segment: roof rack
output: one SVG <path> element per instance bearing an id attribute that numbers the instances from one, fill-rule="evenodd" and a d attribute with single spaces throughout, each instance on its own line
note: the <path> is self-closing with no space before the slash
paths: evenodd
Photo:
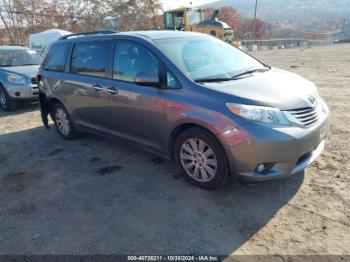
<path id="1" fill-rule="evenodd" d="M 24 45 L 18 44 L 7 44 L 9 45 L 5 45 L 8 46 L 21 47 L 26 47 Z"/>
<path id="2" fill-rule="evenodd" d="M 63 40 L 67 39 L 71 37 L 80 36 L 97 35 L 113 34 L 118 33 L 118 31 L 110 30 L 97 30 L 99 31 L 83 32 L 82 32 L 71 34 L 66 35 L 59 38 L 58 40 Z"/>

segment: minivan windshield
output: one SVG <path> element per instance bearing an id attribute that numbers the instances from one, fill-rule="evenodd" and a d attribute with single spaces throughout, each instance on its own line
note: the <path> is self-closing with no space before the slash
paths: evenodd
<path id="1" fill-rule="evenodd" d="M 237 48 L 216 38 L 208 36 L 201 36 L 199 37 L 192 37 L 165 39 L 160 39 L 155 41 L 156 46 L 175 64 L 194 81 L 201 81 L 218 79 L 223 81 L 231 79 L 246 72 L 250 72 L 263 70 L 266 66 Z"/>
<path id="2" fill-rule="evenodd" d="M 42 57 L 35 52 L 34 50 L 28 49 L 22 49 L 20 50 L 0 50 L 0 67 L 22 66 L 33 65 L 38 65 L 42 62 Z"/>

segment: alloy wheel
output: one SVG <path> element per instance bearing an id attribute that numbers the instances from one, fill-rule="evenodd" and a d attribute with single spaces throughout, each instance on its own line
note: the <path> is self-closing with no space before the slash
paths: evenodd
<path id="1" fill-rule="evenodd" d="M 8 102 L 8 100 L 5 92 L 3 92 L 5 91 L 0 89 L 0 103 L 3 108 L 7 108 Z"/>
<path id="2" fill-rule="evenodd" d="M 68 136 L 71 130 L 70 125 L 70 121 L 69 121 L 67 113 L 61 108 L 58 108 L 55 113 L 55 118 L 57 127 L 60 133 L 64 135 L 64 136 Z"/>
<path id="3" fill-rule="evenodd" d="M 209 145 L 200 139 L 192 138 L 187 140 L 182 144 L 180 152 L 180 158 L 182 166 L 188 175 L 195 180 L 199 182 L 208 182 L 212 180 L 215 176 L 217 172 L 218 165 L 216 156 L 214 152 Z"/>

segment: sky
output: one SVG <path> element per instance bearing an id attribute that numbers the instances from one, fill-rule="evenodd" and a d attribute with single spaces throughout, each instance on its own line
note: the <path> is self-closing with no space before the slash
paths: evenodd
<path id="1" fill-rule="evenodd" d="M 175 8 L 183 6 L 191 6 L 190 4 L 192 1 L 192 6 L 196 6 L 204 4 L 211 2 L 214 2 L 214 0 L 162 0 L 160 1 L 164 3 L 163 4 L 164 10 L 169 10 L 167 9 Z"/>

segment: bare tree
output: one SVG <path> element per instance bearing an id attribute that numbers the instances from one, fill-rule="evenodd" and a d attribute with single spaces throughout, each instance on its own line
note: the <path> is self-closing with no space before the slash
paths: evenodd
<path id="1" fill-rule="evenodd" d="M 75 32 L 80 31 L 93 30 L 105 28 L 115 28 L 120 30 L 149 29 L 160 26 L 159 14 L 162 8 L 159 0 L 57 0 L 0 0 L 0 23 L 7 34 L 10 44 L 25 44 L 28 34 L 41 31 L 51 28 L 59 28 Z"/>
<path id="2" fill-rule="evenodd" d="M 5 26 L 11 44 L 21 44 L 23 41 L 23 21 L 21 16 L 22 16 L 18 9 L 20 3 L 19 0 L 1 0 L 0 3 L 1 7 L 0 12 L 0 18 L 2 22 Z"/>

